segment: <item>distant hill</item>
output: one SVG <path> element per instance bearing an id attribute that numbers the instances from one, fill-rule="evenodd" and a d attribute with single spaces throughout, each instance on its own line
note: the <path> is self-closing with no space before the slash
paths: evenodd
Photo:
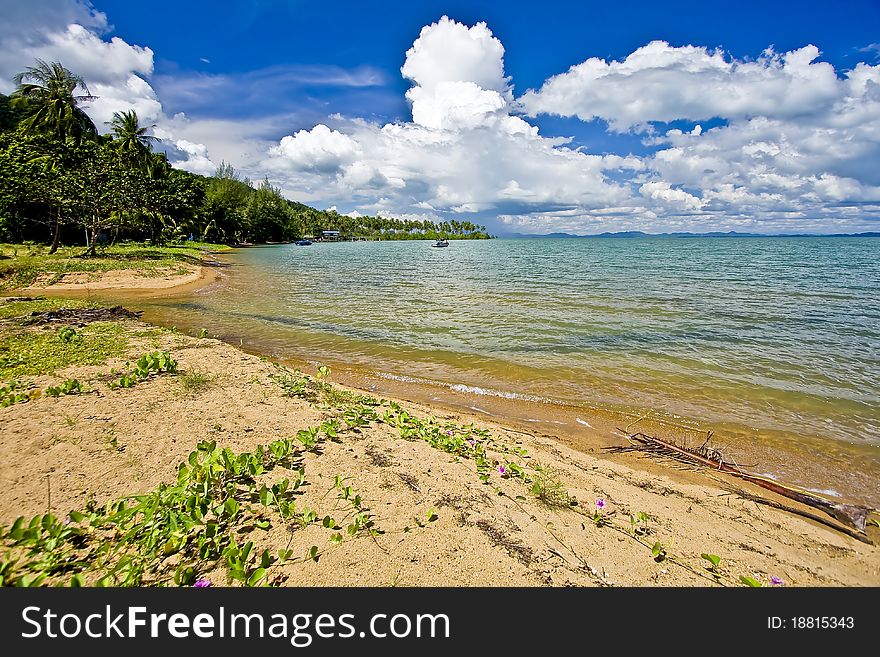
<path id="1" fill-rule="evenodd" d="M 744 237 L 764 238 L 769 237 L 880 237 L 880 232 L 845 233 L 825 234 L 767 234 L 735 232 L 737 231 L 696 233 L 688 232 L 654 233 L 647 233 L 640 231 L 624 231 L 620 232 L 606 232 L 598 234 L 584 235 L 579 235 L 561 232 L 544 234 L 531 234 L 513 233 L 504 235 L 500 237 L 519 238 L 578 238 L 582 239 L 613 238 L 628 238 L 632 239 L 645 238 L 700 238 L 711 237 L 715 238 Z"/>

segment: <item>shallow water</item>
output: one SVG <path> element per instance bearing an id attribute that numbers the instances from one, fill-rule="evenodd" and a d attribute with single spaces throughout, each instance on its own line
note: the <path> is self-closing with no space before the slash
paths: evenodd
<path id="1" fill-rule="evenodd" d="M 654 238 L 650 239 L 523 239 L 452 243 L 448 249 L 432 249 L 427 242 L 340 243 L 241 249 L 228 259 L 231 265 L 220 283 L 187 296 L 138 302 L 150 320 L 185 328 L 202 328 L 261 352 L 298 361 L 344 363 L 390 381 L 412 378 L 475 396 L 549 400 L 576 407 L 581 404 L 657 414 L 719 430 L 734 453 L 748 454 L 750 446 L 773 443 L 814 462 L 805 470 L 788 463 L 759 463 L 758 469 L 877 504 L 880 449 L 880 238 Z M 821 466 L 823 457 L 833 464 L 834 473 Z"/>

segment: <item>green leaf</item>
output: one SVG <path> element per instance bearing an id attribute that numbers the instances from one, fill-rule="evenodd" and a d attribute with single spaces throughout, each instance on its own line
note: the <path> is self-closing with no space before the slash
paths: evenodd
<path id="1" fill-rule="evenodd" d="M 744 576 L 740 576 L 740 581 L 744 584 L 749 587 L 763 587 L 763 584 L 759 581 L 750 577 Z"/>
<path id="2" fill-rule="evenodd" d="M 255 570 L 250 576 L 247 580 L 246 584 L 250 587 L 256 586 L 266 575 L 266 568 L 261 567 Z"/>
<path id="3" fill-rule="evenodd" d="M 318 547 L 313 545 L 308 552 L 308 558 L 314 560 L 317 564 L 319 558 L 318 551 Z"/>
<path id="4" fill-rule="evenodd" d="M 700 556 L 711 563 L 713 568 L 717 568 L 720 564 L 721 559 L 718 555 L 704 553 Z"/>
<path id="5" fill-rule="evenodd" d="M 434 509 L 433 508 L 428 510 L 427 518 L 428 522 L 432 522 L 438 519 L 438 515 Z"/>

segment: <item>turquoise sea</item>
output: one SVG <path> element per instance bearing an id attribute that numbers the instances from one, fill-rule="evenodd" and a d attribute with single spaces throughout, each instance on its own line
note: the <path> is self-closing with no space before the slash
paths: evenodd
<path id="1" fill-rule="evenodd" d="M 452 243 L 448 249 L 431 248 L 428 242 L 368 242 L 250 247 L 223 258 L 229 265 L 218 283 L 187 296 L 140 302 L 147 319 L 187 329 L 202 328 L 249 349 L 306 365 L 319 362 L 359 371 L 375 382 L 409 382 L 470 396 L 480 411 L 493 399 L 537 403 L 546 422 L 549 408 L 599 408 L 661 417 L 715 431 L 729 452 L 760 471 L 834 495 L 880 504 L 880 238 L 776 238 L 504 239 Z"/>

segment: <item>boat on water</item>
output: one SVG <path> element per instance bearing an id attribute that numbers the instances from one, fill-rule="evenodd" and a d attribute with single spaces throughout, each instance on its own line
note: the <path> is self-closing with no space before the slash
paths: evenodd
<path id="1" fill-rule="evenodd" d="M 431 246 L 436 248 L 447 247 L 449 246 L 449 242 L 448 239 L 439 239 Z"/>
<path id="2" fill-rule="evenodd" d="M 312 241 L 307 239 L 302 239 L 294 242 L 295 245 L 300 246 L 308 246 L 312 245 Z"/>

